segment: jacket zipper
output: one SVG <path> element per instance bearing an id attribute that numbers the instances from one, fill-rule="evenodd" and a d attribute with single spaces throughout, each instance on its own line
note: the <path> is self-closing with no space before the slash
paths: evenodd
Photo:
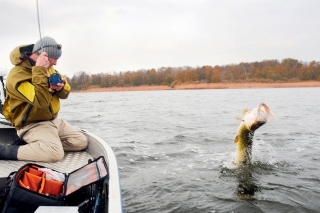
<path id="1" fill-rule="evenodd" d="M 26 122 L 28 118 L 32 108 L 33 108 L 33 105 L 31 104 L 30 103 L 26 111 L 26 112 L 23 117 L 21 122 L 22 126 L 23 128 L 24 126 L 24 125 Z"/>

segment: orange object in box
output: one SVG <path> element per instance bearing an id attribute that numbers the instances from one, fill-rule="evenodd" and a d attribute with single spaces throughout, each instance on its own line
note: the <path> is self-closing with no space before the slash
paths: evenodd
<path id="1" fill-rule="evenodd" d="M 37 176 L 28 172 L 24 172 L 24 173 L 23 177 L 21 181 L 25 187 L 33 191 L 36 191 L 37 192 L 39 188 L 41 181 L 42 177 Z"/>
<path id="2" fill-rule="evenodd" d="M 49 195 L 54 195 L 58 197 L 61 192 L 62 194 L 62 190 L 63 182 L 60 182 L 52 180 L 44 179 L 45 183 L 44 181 L 44 187 L 42 191 L 42 194 Z"/>

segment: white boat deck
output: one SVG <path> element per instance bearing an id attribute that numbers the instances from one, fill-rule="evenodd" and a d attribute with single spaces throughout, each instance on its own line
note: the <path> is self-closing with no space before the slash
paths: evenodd
<path id="1" fill-rule="evenodd" d="M 63 160 L 55 163 L 34 162 L 26 161 L 18 161 L 0 160 L 0 177 L 6 177 L 13 171 L 17 171 L 19 168 L 28 163 L 33 163 L 44 166 L 51 169 L 61 172 L 65 173 L 69 173 L 87 164 L 89 159 L 93 159 L 93 158 L 89 153 L 85 151 L 80 151 L 82 152 L 66 152 L 64 157 Z M 9 126 L 5 126 L 7 125 L 0 124 L 0 128 L 2 128 L 4 132 L 0 134 L 5 133 L 7 128 L 12 128 Z M 7 143 L 13 142 L 13 139 L 8 138 Z M 6 131 L 10 131 L 9 129 Z"/>
<path id="2" fill-rule="evenodd" d="M 19 168 L 28 163 L 33 163 L 64 173 L 69 173 L 87 164 L 89 159 L 94 159 L 86 152 L 69 152 L 67 153 L 66 153 L 63 160 L 55 163 L 34 162 L 26 161 L 16 161 L 0 160 L 1 169 L 0 170 L 0 177 L 6 177 L 13 171 L 17 171 Z"/>

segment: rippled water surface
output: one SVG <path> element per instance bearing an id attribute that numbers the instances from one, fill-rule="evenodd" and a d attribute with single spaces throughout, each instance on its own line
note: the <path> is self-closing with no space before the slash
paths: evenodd
<path id="1" fill-rule="evenodd" d="M 102 138 L 113 147 L 118 161 L 125 212 L 188 212 L 192 213 L 201 212 L 217 213 L 224 212 L 319 212 L 320 206 L 320 140 L 320 88 L 273 88 L 269 89 L 241 89 L 158 91 L 119 92 L 99 93 L 72 93 L 68 100 L 63 100 L 60 117 L 81 128 L 86 129 Z M 263 126 L 255 132 L 253 148 L 253 165 L 235 168 L 232 163 L 236 148 L 233 142 L 239 123 L 235 116 L 241 117 L 243 108 L 256 108 L 262 102 L 268 104 L 274 114 L 275 120 Z"/>

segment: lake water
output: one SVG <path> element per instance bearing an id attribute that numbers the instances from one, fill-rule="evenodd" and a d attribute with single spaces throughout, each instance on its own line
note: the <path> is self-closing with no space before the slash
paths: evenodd
<path id="1" fill-rule="evenodd" d="M 271 88 L 269 89 L 238 89 L 150 91 L 92 93 L 72 93 L 67 100 L 63 100 L 60 117 L 81 128 L 86 129 L 102 138 L 113 147 L 118 161 L 125 213 L 156 212 L 207 213 L 230 212 L 319 212 L 320 201 L 320 88 Z M 253 147 L 253 165 L 235 169 L 232 163 L 237 146 L 233 142 L 239 123 L 234 117 L 241 117 L 243 109 L 256 107 L 262 102 L 268 104 L 274 116 L 274 120 L 258 129 L 255 133 Z"/>

